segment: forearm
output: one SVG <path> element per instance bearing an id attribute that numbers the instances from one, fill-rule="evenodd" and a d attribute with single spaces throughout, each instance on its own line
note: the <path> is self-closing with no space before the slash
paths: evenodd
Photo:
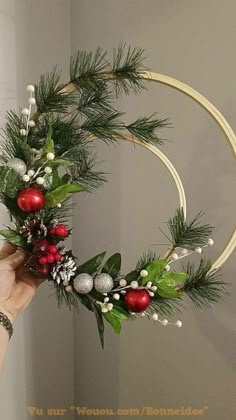
<path id="1" fill-rule="evenodd" d="M 6 329 L 1 325 L 0 326 L 0 374 L 1 374 L 4 363 L 5 357 L 6 357 L 7 349 L 9 341 L 9 335 Z"/>

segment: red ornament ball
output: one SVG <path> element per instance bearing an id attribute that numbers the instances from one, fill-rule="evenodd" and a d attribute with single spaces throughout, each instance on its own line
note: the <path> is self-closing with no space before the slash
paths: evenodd
<path id="1" fill-rule="evenodd" d="M 33 188 L 30 187 L 25 189 L 20 192 L 17 199 L 17 203 L 20 209 L 25 212 L 29 213 L 32 212 L 36 212 L 40 210 L 44 207 L 45 199 L 43 194 L 40 190 Z"/>
<path id="2" fill-rule="evenodd" d="M 34 251 L 36 254 L 41 255 L 45 255 L 47 253 L 49 244 L 48 245 L 48 241 L 45 239 L 40 239 L 40 241 L 39 239 L 35 245 L 34 250 Z"/>
<path id="3" fill-rule="evenodd" d="M 149 306 L 151 298 L 147 290 L 145 289 L 139 289 L 133 290 L 135 289 L 131 289 L 129 290 L 128 290 L 125 296 L 125 301 L 130 311 L 138 313 L 138 312 L 142 312 Z"/>
<path id="4" fill-rule="evenodd" d="M 50 244 L 48 247 L 48 252 L 51 254 L 56 254 L 58 250 L 56 245 Z"/>
<path id="5" fill-rule="evenodd" d="M 39 266 L 37 271 L 38 275 L 44 277 L 48 275 L 49 273 L 49 266 L 48 264 L 44 264 L 44 265 Z"/>

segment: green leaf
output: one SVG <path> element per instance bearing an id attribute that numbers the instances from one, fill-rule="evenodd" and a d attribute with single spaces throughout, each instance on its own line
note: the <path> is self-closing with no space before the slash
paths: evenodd
<path id="1" fill-rule="evenodd" d="M 174 288 L 180 284 L 182 284 L 188 279 L 189 275 L 186 273 L 179 273 L 173 272 L 169 272 L 165 274 L 164 274 L 156 283 L 160 286 L 164 285 L 169 286 Z"/>
<path id="2" fill-rule="evenodd" d="M 120 334 L 121 328 L 121 319 L 114 315 L 113 310 L 105 313 L 103 313 L 104 318 L 111 324 L 111 325 L 116 334 Z"/>
<path id="3" fill-rule="evenodd" d="M 150 263 L 146 268 L 146 269 L 148 272 L 148 276 L 144 277 L 142 281 L 142 285 L 144 285 L 148 282 L 150 281 L 154 282 L 160 278 L 162 274 L 167 263 L 168 262 L 164 259 L 159 259 Z"/>
<path id="4" fill-rule="evenodd" d="M 132 270 L 132 271 L 128 273 L 125 277 L 125 278 L 129 284 L 130 283 L 132 282 L 130 281 L 137 280 L 139 277 L 140 276 L 138 271 L 136 270 Z"/>
<path id="5" fill-rule="evenodd" d="M 165 285 L 162 285 L 158 287 L 157 292 L 161 297 L 168 298 L 175 298 L 180 297 L 181 293 L 177 291 L 173 288 L 169 286 Z"/>
<path id="6" fill-rule="evenodd" d="M 16 196 L 18 192 L 21 188 L 23 184 L 20 175 L 12 168 L 5 166 L 0 166 L 0 189 L 3 193 L 12 198 Z"/>
<path id="7" fill-rule="evenodd" d="M 90 274 L 91 275 L 95 273 L 99 270 L 105 256 L 106 252 L 102 252 L 86 262 L 79 266 L 77 270 L 77 274 L 84 273 Z"/>
<path id="8" fill-rule="evenodd" d="M 63 166 L 64 167 L 68 167 L 73 165 L 73 162 L 72 161 L 60 158 L 56 158 L 52 161 L 50 161 L 50 166 L 55 167 Z"/>
<path id="9" fill-rule="evenodd" d="M 52 138 L 52 128 L 50 125 L 48 133 L 43 149 L 43 154 L 46 155 L 48 153 L 54 153 L 54 142 Z"/>
<path id="10" fill-rule="evenodd" d="M 10 229 L 4 229 L 0 230 L 0 235 L 2 235 L 7 241 L 16 246 L 25 248 L 24 247 L 26 246 L 26 242 L 24 238 L 15 231 L 14 230 L 9 228 Z"/>
<path id="11" fill-rule="evenodd" d="M 96 318 L 99 335 L 102 347 L 103 349 L 104 347 L 104 323 L 102 314 L 100 308 L 98 308 L 96 304 L 92 301 L 91 302 L 93 309 Z"/>
<path id="12" fill-rule="evenodd" d="M 66 199 L 68 194 L 72 193 L 76 193 L 87 190 L 86 189 L 86 187 L 78 183 L 79 184 L 64 184 L 49 192 L 45 195 L 46 201 L 46 207 L 55 207 Z"/>
<path id="13" fill-rule="evenodd" d="M 113 255 L 107 260 L 102 269 L 102 272 L 110 274 L 113 278 L 117 276 L 119 274 L 121 266 L 121 255 L 120 253 L 116 253 Z"/>
<path id="14" fill-rule="evenodd" d="M 64 182 L 62 182 L 62 178 L 60 177 L 57 169 L 54 169 L 52 173 L 52 186 L 51 184 L 52 190 L 53 190 L 62 185 L 66 183 Z"/>
<path id="15" fill-rule="evenodd" d="M 129 312 L 125 310 L 125 309 L 120 306 L 118 306 L 114 304 L 112 312 L 121 320 L 126 320 L 130 318 L 130 316 Z"/>

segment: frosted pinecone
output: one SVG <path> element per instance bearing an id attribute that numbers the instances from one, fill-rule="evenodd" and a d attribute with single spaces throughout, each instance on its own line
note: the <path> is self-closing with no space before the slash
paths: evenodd
<path id="1" fill-rule="evenodd" d="M 47 228 L 44 224 L 41 218 L 35 217 L 27 217 L 24 222 L 24 223 L 19 229 L 19 233 L 24 237 L 27 239 L 27 243 L 31 243 L 36 242 L 39 238 L 44 237 L 46 237 L 47 233 Z"/>
<path id="2" fill-rule="evenodd" d="M 68 285 L 72 277 L 74 277 L 77 268 L 76 263 L 72 256 L 66 255 L 65 255 L 62 260 L 54 264 L 51 273 L 51 275 L 54 281 L 58 284 L 62 282 L 64 286 Z"/>

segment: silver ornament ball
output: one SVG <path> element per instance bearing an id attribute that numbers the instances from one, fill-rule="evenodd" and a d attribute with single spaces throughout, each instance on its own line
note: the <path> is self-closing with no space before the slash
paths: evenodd
<path id="1" fill-rule="evenodd" d="M 22 176 L 26 173 L 27 169 L 26 165 L 24 161 L 18 158 L 12 158 L 7 162 L 7 166 L 12 168 L 21 176 Z"/>
<path id="2" fill-rule="evenodd" d="M 85 273 L 82 273 L 78 275 L 73 281 L 74 288 L 78 293 L 85 294 L 89 293 L 93 288 L 93 279 L 89 274 Z"/>
<path id="3" fill-rule="evenodd" d="M 94 287 L 97 292 L 103 293 L 107 293 L 111 291 L 114 285 L 113 279 L 112 278 L 109 274 L 105 273 L 101 273 L 96 276 L 94 282 Z"/>

